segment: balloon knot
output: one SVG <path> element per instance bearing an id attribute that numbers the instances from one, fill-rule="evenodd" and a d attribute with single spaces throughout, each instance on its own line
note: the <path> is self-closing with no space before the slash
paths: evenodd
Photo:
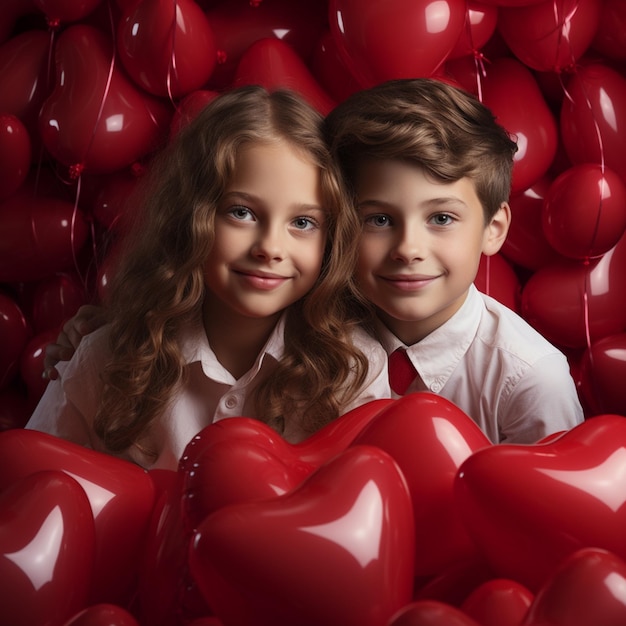
<path id="1" fill-rule="evenodd" d="M 217 51 L 216 56 L 217 63 L 221 65 L 227 62 L 228 56 L 225 50 L 219 50 Z"/>
<path id="2" fill-rule="evenodd" d="M 138 178 L 144 175 L 146 171 L 146 168 L 142 163 L 138 162 L 134 162 L 131 166 L 130 170 L 133 176 Z"/>
<path id="3" fill-rule="evenodd" d="M 249 3 L 252 8 L 257 8 L 261 5 L 262 1 L 263 0 L 249 0 Z"/>
<path id="4" fill-rule="evenodd" d="M 55 18 L 47 17 L 46 20 L 47 25 L 49 29 L 55 31 L 59 29 L 61 22 L 59 18 Z"/>
<path id="5" fill-rule="evenodd" d="M 76 163 L 78 164 L 74 164 L 69 167 L 69 172 L 70 178 L 74 180 L 78 179 L 81 175 L 85 168 L 85 165 L 82 163 Z"/>

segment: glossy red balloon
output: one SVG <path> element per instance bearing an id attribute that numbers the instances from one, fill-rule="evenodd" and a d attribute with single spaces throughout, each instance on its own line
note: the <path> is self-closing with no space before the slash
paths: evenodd
<path id="1" fill-rule="evenodd" d="M 49 329 L 31 337 L 26 344 L 20 356 L 19 365 L 19 370 L 21 379 L 26 386 L 28 395 L 29 402 L 35 407 L 47 387 L 48 380 L 42 378 L 44 369 L 43 362 L 45 355 L 45 347 L 57 339 L 58 329 Z"/>
<path id="2" fill-rule="evenodd" d="M 69 475 L 56 471 L 41 471 L 16 481 L 0 493 L 0 579 L 3 583 L 0 598 L 0 613 L 3 622 L 12 626 L 47 626 L 52 623 L 61 623 L 86 606 L 94 565 L 95 534 L 89 501 L 80 485 Z"/>
<path id="3" fill-rule="evenodd" d="M 304 62 L 289 45 L 276 38 L 266 38 L 257 41 L 248 48 L 241 58 L 237 68 L 234 80 L 234 86 L 249 84 L 260 84 L 268 89 L 285 88 L 295 90 L 323 115 L 328 114 L 336 104 L 315 79 Z"/>
<path id="4" fill-rule="evenodd" d="M 291 0 L 263 0 L 259 2 L 247 0 L 228 0 L 228 2 L 212 2 L 213 6 L 209 6 L 206 13 L 215 35 L 219 61 L 209 81 L 209 86 L 218 90 L 228 87 L 233 82 L 237 66 L 247 49 L 258 40 L 268 38 L 277 38 L 287 44 L 306 65 L 310 61 L 317 39 L 327 26 L 327 4 L 318 0 L 300 0 L 295 3 Z"/>
<path id="5" fill-rule="evenodd" d="M 626 295 L 621 287 L 626 266 L 626 240 L 623 236 L 616 246 L 600 258 L 591 261 L 587 264 L 581 261 L 564 261 L 547 266 L 535 272 L 528 280 L 522 290 L 522 316 L 536 329 L 556 345 L 568 348 L 587 348 L 587 334 L 593 343 L 606 336 L 621 332 L 626 325 Z"/>
<path id="6" fill-rule="evenodd" d="M 498 8 L 479 1 L 468 0 L 466 7 L 466 15 L 464 28 L 462 30 L 459 38 L 451 51 L 448 55 L 447 60 L 457 59 L 474 53 L 480 50 L 490 39 L 495 32 L 498 19 Z"/>
<path id="7" fill-rule="evenodd" d="M 396 614 L 389 623 L 388 626 L 483 626 L 459 609 L 446 603 L 435 600 L 418 600 L 409 604 Z"/>
<path id="8" fill-rule="evenodd" d="M 521 287 L 520 282 L 513 267 L 504 256 L 497 254 L 490 256 L 482 256 L 474 283 L 480 291 L 494 298 L 517 313 L 520 313 Z"/>
<path id="9" fill-rule="evenodd" d="M 617 626 L 626 623 L 626 562 L 610 552 L 593 547 L 588 547 L 577 551 L 562 562 L 539 591 L 529 611 L 519 626 L 532 626 L 538 623 L 545 623 L 555 626 Z"/>
<path id="10" fill-rule="evenodd" d="M 47 78 L 48 60 L 51 48 L 51 37 L 44 30 L 28 30 L 15 35 L 0 46 L 0 84 L 12 86 L 0 90 L 0 112 L 17 116 L 28 129 L 33 148 L 41 145 L 38 129 L 38 115 L 44 100 L 48 97 L 50 89 Z"/>
<path id="11" fill-rule="evenodd" d="M 132 614 L 125 609 L 121 607 L 111 604 L 102 603 L 91 606 L 83 610 L 76 615 L 63 625 L 66 626 L 139 626 L 139 624 Z"/>
<path id="12" fill-rule="evenodd" d="M 570 168 L 558 176 L 551 185 L 544 201 L 542 220 L 543 231 L 549 243 L 561 254 L 567 257 L 582 259 L 601 256 L 615 246 L 626 230 L 626 186 L 615 172 L 598 164 L 582 164 Z"/>
<path id="13" fill-rule="evenodd" d="M 113 173 L 100 190 L 94 200 L 92 208 L 94 219 L 108 231 L 113 232 L 123 225 L 125 217 L 132 214 L 135 200 L 134 194 L 140 177 L 136 176 L 129 172 L 122 170 Z"/>
<path id="14" fill-rule="evenodd" d="M 360 89 L 360 85 L 346 65 L 339 51 L 335 40 L 329 30 L 325 30 L 318 41 L 314 50 L 310 65 L 312 73 L 322 86 L 336 102 L 340 102 Z"/>
<path id="15" fill-rule="evenodd" d="M 603 0 L 545 0 L 536 4 L 519 7 L 504 7 L 499 9 L 498 18 L 498 29 L 506 43 L 517 58 L 530 68 L 541 71 L 558 71 L 573 67 L 590 45 L 598 27 Z"/>
<path id="16" fill-rule="evenodd" d="M 80 20 L 90 14 L 103 0 L 34 0 L 36 6 L 40 8 L 51 21 L 57 20 L 61 22 L 74 22 Z"/>
<path id="17" fill-rule="evenodd" d="M 92 173 L 108 173 L 129 165 L 155 148 L 166 133 L 171 116 L 166 104 L 143 93 L 116 66 L 111 73 L 111 62 L 114 57 L 113 45 L 96 28 L 77 23 L 63 31 L 58 38 L 55 49 L 56 63 L 56 86 L 42 106 L 39 119 L 39 127 L 43 143 L 55 159 L 71 168 L 78 166 Z"/>
<path id="18" fill-rule="evenodd" d="M 590 63 L 579 68 L 566 84 L 568 97 L 564 97 L 560 114 L 561 137 L 567 154 L 573 164 L 588 163 L 603 163 L 616 172 L 626 185 L 626 161 L 624 157 L 624 130 L 626 126 L 626 78 L 616 71 L 598 63 Z"/>
<path id="19" fill-rule="evenodd" d="M 610 59 L 619 60 L 626 60 L 626 4 L 621 0 L 604 0 L 602 11 L 601 11 L 599 24 L 592 44 L 592 48 Z"/>
<path id="20" fill-rule="evenodd" d="M 23 428 L 32 414 L 33 408 L 27 398 L 26 392 L 16 385 L 0 389 L 0 431 L 16 428 Z"/>
<path id="21" fill-rule="evenodd" d="M 68 273 L 59 273 L 41 281 L 36 285 L 33 296 L 32 320 L 35 332 L 39 333 L 48 330 L 58 331 L 65 321 L 74 315 L 80 306 L 86 303 L 85 287 L 76 276 Z"/>
<path id="22" fill-rule="evenodd" d="M 460 468 L 456 483 L 457 505 L 468 530 L 499 577 L 512 578 L 535 592 L 545 584 L 554 570 L 563 559 L 582 548 L 592 546 L 612 551 L 622 559 L 626 554 L 623 529 L 626 522 L 626 418 L 615 415 L 601 415 L 589 419 L 550 443 L 531 445 L 507 445 L 493 446 L 474 453 Z"/>
<path id="23" fill-rule="evenodd" d="M 259 626 L 283 624 L 342 626 L 366 626 L 383 624 L 411 598 L 414 564 L 414 532 L 410 496 L 402 474 L 390 456 L 380 449 L 368 446 L 355 446 L 341 453 L 308 477 L 299 487 L 285 495 L 268 500 L 224 507 L 206 518 L 196 532 L 189 559 L 193 576 L 216 616 L 231 625 L 255 624 Z"/>
<path id="24" fill-rule="evenodd" d="M 505 579 L 493 579 L 482 584 L 471 593 L 461 605 L 461 609 L 483 626 L 519 626 L 527 613 L 534 599 L 534 594 L 524 586 L 513 580 Z"/>
<path id="25" fill-rule="evenodd" d="M 31 144 L 28 132 L 23 123 L 14 115 L 0 113 L 0 199 L 7 198 L 18 190 L 26 179 L 31 163 Z"/>
<path id="26" fill-rule="evenodd" d="M 179 102 L 176 110 L 171 120 L 169 136 L 171 140 L 184 126 L 195 118 L 205 106 L 219 95 L 217 91 L 209 90 L 197 90 L 190 93 Z"/>
<path id="27" fill-rule="evenodd" d="M 547 172 L 556 154 L 558 133 L 555 119 L 547 104 L 531 71 L 520 62 L 512 58 L 502 57 L 487 65 L 487 73 L 483 81 L 483 103 L 492 110 L 498 122 L 512 134 L 518 145 L 518 150 L 514 159 L 512 194 L 521 192 L 533 185 Z"/>
<path id="28" fill-rule="evenodd" d="M 329 20 L 331 32 L 347 66 L 362 87 L 369 87 L 389 79 L 430 76 L 443 64 L 461 35 L 465 22 L 466 5 L 464 0 L 442 0 L 434 4 L 427 0 L 372 0 L 366 3 L 359 0 L 329 0 Z"/>
<path id="29" fill-rule="evenodd" d="M 626 373 L 626 333 L 619 333 L 602 338 L 594 343 L 586 350 L 581 363 L 580 377 L 582 382 L 581 387 L 582 395 L 594 414 L 611 413 L 626 415 L 626 388 L 624 384 Z"/>
<path id="30" fill-rule="evenodd" d="M 174 3 L 170 0 L 144 0 L 125 12 L 118 25 L 117 38 L 117 50 L 123 66 L 137 85 L 156 96 L 178 98 L 204 86 L 210 77 L 217 61 L 217 52 L 214 33 L 210 23 L 200 6 L 192 0 L 178 0 Z"/>
<path id="31" fill-rule="evenodd" d="M 541 178 L 532 186 L 520 193 L 511 196 L 509 203 L 511 210 L 511 223 L 507 237 L 501 249 L 501 254 L 514 264 L 529 270 L 537 270 L 562 258 L 548 242 L 543 232 L 542 222 L 543 204 L 552 180 L 546 176 Z"/>
<path id="32" fill-rule="evenodd" d="M 3 348 L 0 352 L 0 389 L 5 388 L 13 381 L 19 370 L 19 359 L 29 340 L 32 335 L 32 331 L 26 319 L 22 310 L 14 298 L 7 293 L 0 292 L 0 344 Z"/>
<path id="33" fill-rule="evenodd" d="M 95 522 L 96 542 L 95 566 L 93 584 L 90 589 L 90 602 L 127 602 L 135 587 L 138 569 L 138 561 L 150 515 L 154 504 L 154 487 L 149 475 L 138 466 L 123 460 L 91 450 L 38 431 L 17 429 L 0 433 L 0 491 L 21 479 L 42 470 L 63 471 L 79 483 L 87 496 L 91 514 Z"/>
<path id="34" fill-rule="evenodd" d="M 81 212 L 70 202 L 61 199 L 33 196 L 33 190 L 26 186 L 0 204 L 0 230 L 2 234 L 0 241 L 0 281 L 5 282 L 30 281 L 39 280 L 73 266 L 78 253 L 87 240 L 88 229 L 86 220 Z"/>
<path id="35" fill-rule="evenodd" d="M 420 576 L 432 576 L 442 573 L 450 564 L 475 556 L 476 549 L 457 513 L 453 490 L 455 477 L 459 467 L 473 452 L 492 445 L 476 423 L 451 402 L 441 396 L 426 391 L 403 397 L 381 411 L 354 441 L 354 445 L 369 445 L 378 447 L 392 456 L 405 476 L 411 493 L 415 523 L 415 575 Z"/>

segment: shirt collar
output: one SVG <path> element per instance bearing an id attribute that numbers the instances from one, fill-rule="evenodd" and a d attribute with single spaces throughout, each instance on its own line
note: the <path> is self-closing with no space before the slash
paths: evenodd
<path id="1" fill-rule="evenodd" d="M 199 361 L 206 376 L 218 382 L 233 385 L 236 381 L 230 372 L 224 368 L 218 360 L 210 345 L 205 331 L 200 321 L 196 324 L 187 326 L 180 333 L 180 343 L 184 361 L 187 366 Z M 263 348 L 260 352 L 253 366 L 245 376 L 258 374 L 266 354 L 278 361 L 283 358 L 284 350 L 284 337 L 285 315 L 284 313 L 279 320 Z"/>
<path id="2" fill-rule="evenodd" d="M 399 348 L 404 348 L 427 388 L 440 390 L 450 377 L 472 343 L 477 332 L 484 305 L 479 293 L 475 286 L 471 285 L 464 303 L 461 307 L 450 319 L 419 342 L 408 347 L 385 326 L 380 320 L 376 320 L 376 332 L 379 340 L 388 354 Z"/>

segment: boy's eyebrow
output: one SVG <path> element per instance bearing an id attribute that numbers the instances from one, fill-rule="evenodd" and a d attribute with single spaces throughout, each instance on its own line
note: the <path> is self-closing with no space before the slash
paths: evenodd
<path id="1" fill-rule="evenodd" d="M 460 204 L 467 205 L 467 203 L 461 198 L 457 196 L 444 196 L 438 197 L 430 198 L 421 203 L 422 206 L 427 206 L 431 205 L 438 206 L 450 204 Z M 393 208 L 396 204 L 377 199 L 364 199 L 357 202 L 356 207 L 358 209 L 367 206 L 367 207 L 384 208 Z"/>

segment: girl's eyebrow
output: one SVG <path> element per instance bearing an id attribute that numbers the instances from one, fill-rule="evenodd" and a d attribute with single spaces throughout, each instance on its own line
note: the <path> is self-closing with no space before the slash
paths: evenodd
<path id="1" fill-rule="evenodd" d="M 251 202 L 262 202 L 262 200 L 253 194 L 251 194 L 243 191 L 234 190 L 226 192 L 222 196 L 223 199 L 236 198 L 240 198 L 243 200 Z M 310 212 L 319 212 L 325 215 L 327 212 L 321 205 L 304 203 L 296 205 L 297 211 Z"/>

